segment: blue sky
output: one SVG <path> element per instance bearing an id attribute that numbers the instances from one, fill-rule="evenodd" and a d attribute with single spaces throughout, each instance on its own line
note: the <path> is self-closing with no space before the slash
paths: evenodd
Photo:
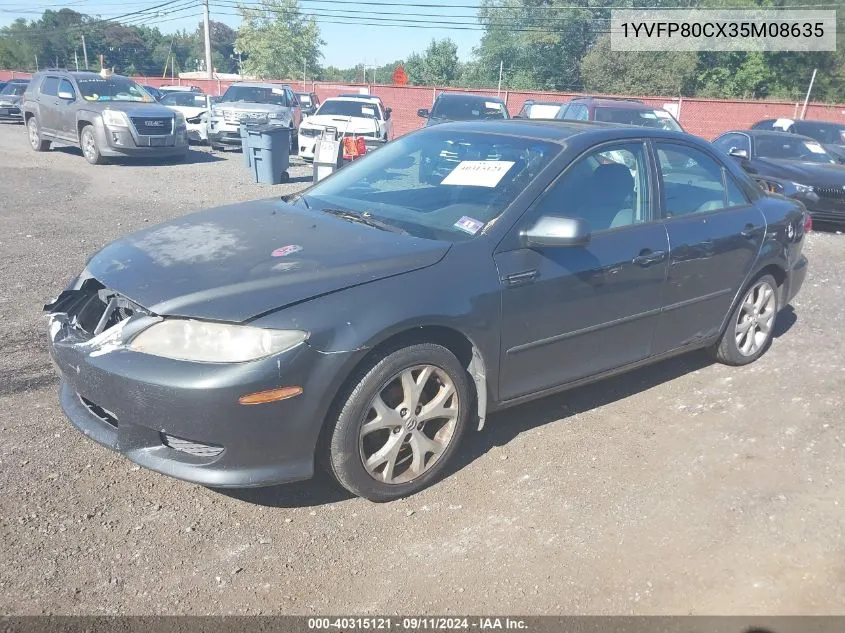
<path id="1" fill-rule="evenodd" d="M 414 15 L 407 18 L 419 21 L 438 20 L 437 16 L 451 16 L 439 19 L 474 24 L 475 10 L 453 6 L 477 4 L 477 0 L 423 0 L 422 2 L 442 5 L 428 8 L 396 7 L 404 1 L 420 3 L 422 0 L 395 0 L 382 7 L 375 5 L 315 4 L 305 0 L 301 4 L 304 12 L 317 11 L 323 14 L 316 16 L 325 42 L 323 64 L 341 67 L 351 67 L 358 63 L 377 66 L 402 58 L 415 51 L 422 51 L 433 38 L 451 37 L 458 45 L 458 55 L 463 60 L 469 59 L 482 34 L 481 30 L 403 27 L 384 25 L 370 26 L 330 23 L 325 21 L 353 21 L 347 14 L 352 11 L 362 19 L 367 17 L 388 18 L 404 14 L 430 14 L 435 17 Z M 18 18 L 36 19 L 45 8 L 57 8 L 67 7 L 79 12 L 106 17 L 120 15 L 161 4 L 165 0 L 71 0 L 50 6 L 47 0 L 36 0 L 35 5 L 25 4 L 20 0 L 0 0 L 0 26 L 8 24 Z M 165 33 L 184 29 L 193 30 L 200 19 L 199 8 L 186 8 L 168 15 L 163 13 L 157 18 L 143 19 L 150 26 L 156 25 Z M 212 0 L 211 17 L 235 28 L 240 24 L 234 7 L 216 8 Z M 346 9 L 347 16 L 328 17 L 327 12 L 341 13 Z M 379 3 L 383 0 L 368 0 Z"/>

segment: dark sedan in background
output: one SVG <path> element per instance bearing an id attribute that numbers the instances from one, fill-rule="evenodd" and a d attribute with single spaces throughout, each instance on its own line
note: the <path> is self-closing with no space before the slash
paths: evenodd
<path id="1" fill-rule="evenodd" d="M 809 265 L 802 253 L 807 212 L 793 200 L 765 194 L 731 159 L 690 135 L 653 129 L 548 121 L 488 121 L 439 124 L 402 137 L 348 166 L 287 202 L 274 198 L 203 211 L 126 236 L 98 251 L 58 298 L 48 305 L 50 353 L 61 376 L 60 403 L 73 424 L 90 438 L 152 470 L 210 486 L 259 486 L 308 478 L 322 462 L 343 486 L 359 496 L 382 501 L 413 494 L 440 477 L 470 424 L 482 427 L 487 413 L 701 347 L 726 364 L 745 365 L 758 359 L 771 344 L 776 315 L 800 290 Z M 449 172 L 433 183 L 420 181 L 420 157 L 449 151 Z"/>
<path id="2" fill-rule="evenodd" d="M 777 119 L 766 119 L 753 124 L 751 129 L 757 130 L 782 131 L 811 138 L 817 141 L 832 155 L 841 163 L 845 163 L 845 124 L 814 120 L 779 118 Z"/>
<path id="3" fill-rule="evenodd" d="M 816 140 L 790 133 L 755 130 L 736 130 L 724 133 L 712 142 L 716 147 L 737 159 L 742 168 L 757 180 L 769 185 L 769 189 L 800 201 L 807 207 L 814 219 L 836 223 L 845 223 L 845 167 Z"/>

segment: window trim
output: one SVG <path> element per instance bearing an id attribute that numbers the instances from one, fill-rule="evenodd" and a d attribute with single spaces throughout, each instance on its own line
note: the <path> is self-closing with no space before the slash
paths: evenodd
<path id="1" fill-rule="evenodd" d="M 659 199 L 660 213 L 662 217 L 661 221 L 668 223 L 673 221 L 699 217 L 707 217 L 714 214 L 746 208 L 754 204 L 744 187 L 734 178 L 724 161 L 709 150 L 679 139 L 651 139 L 654 165 L 659 183 L 660 194 Z M 726 206 L 719 209 L 713 209 L 705 211 L 697 211 L 675 216 L 668 216 L 666 211 L 665 184 L 658 154 L 658 145 L 674 145 L 696 150 L 711 158 L 720 168 L 723 191 L 723 202 Z M 726 174 L 731 176 L 735 185 L 745 196 L 747 201 L 746 205 L 727 206 L 727 187 L 725 183 Z"/>

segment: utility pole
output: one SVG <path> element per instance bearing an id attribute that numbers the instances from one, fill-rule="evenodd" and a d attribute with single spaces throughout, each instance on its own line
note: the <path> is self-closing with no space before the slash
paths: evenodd
<path id="1" fill-rule="evenodd" d="M 76 48 L 74 52 L 74 57 L 75 67 L 77 72 L 79 71 L 78 54 Z"/>
<path id="2" fill-rule="evenodd" d="M 500 60 L 500 69 L 498 83 L 497 93 L 497 97 L 500 96 L 502 82 L 503 68 L 503 60 Z"/>
<path id="3" fill-rule="evenodd" d="M 209 80 L 213 79 L 213 73 L 211 47 L 210 27 L 209 4 L 209 0 L 204 0 L 203 5 L 204 19 L 205 58 L 207 77 Z"/>
<path id="4" fill-rule="evenodd" d="M 305 56 L 303 59 L 303 91 L 306 92 L 307 90 L 307 85 L 306 87 L 307 79 L 307 59 Z"/>
<path id="5" fill-rule="evenodd" d="M 81 36 L 82 45 L 85 70 L 89 70 L 89 66 L 87 50 L 85 38 L 84 33 Z"/>
<path id="6" fill-rule="evenodd" d="M 36 71 L 38 71 L 39 70 L 38 59 L 37 55 L 34 55 L 35 59 Z"/>
<path id="7" fill-rule="evenodd" d="M 801 119 L 804 119 L 808 103 L 813 86 L 817 71 L 817 69 L 814 69 L 808 89 L 804 102 L 801 113 Z"/>

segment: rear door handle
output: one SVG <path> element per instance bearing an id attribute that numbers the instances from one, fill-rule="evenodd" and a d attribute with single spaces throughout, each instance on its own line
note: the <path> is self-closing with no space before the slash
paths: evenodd
<path id="1" fill-rule="evenodd" d="M 641 266 L 646 267 L 654 263 L 662 262 L 666 257 L 666 251 L 653 251 L 646 250 L 641 252 L 639 256 L 633 258 L 632 263 Z"/>
<path id="2" fill-rule="evenodd" d="M 745 225 L 744 230 L 740 232 L 741 236 L 747 239 L 751 239 L 757 235 L 757 229 L 754 225 L 749 223 Z"/>
<path id="3" fill-rule="evenodd" d="M 506 275 L 504 279 L 505 283 L 510 287 L 512 287 L 530 283 L 537 277 L 538 271 L 534 269 L 530 270 Z"/>

